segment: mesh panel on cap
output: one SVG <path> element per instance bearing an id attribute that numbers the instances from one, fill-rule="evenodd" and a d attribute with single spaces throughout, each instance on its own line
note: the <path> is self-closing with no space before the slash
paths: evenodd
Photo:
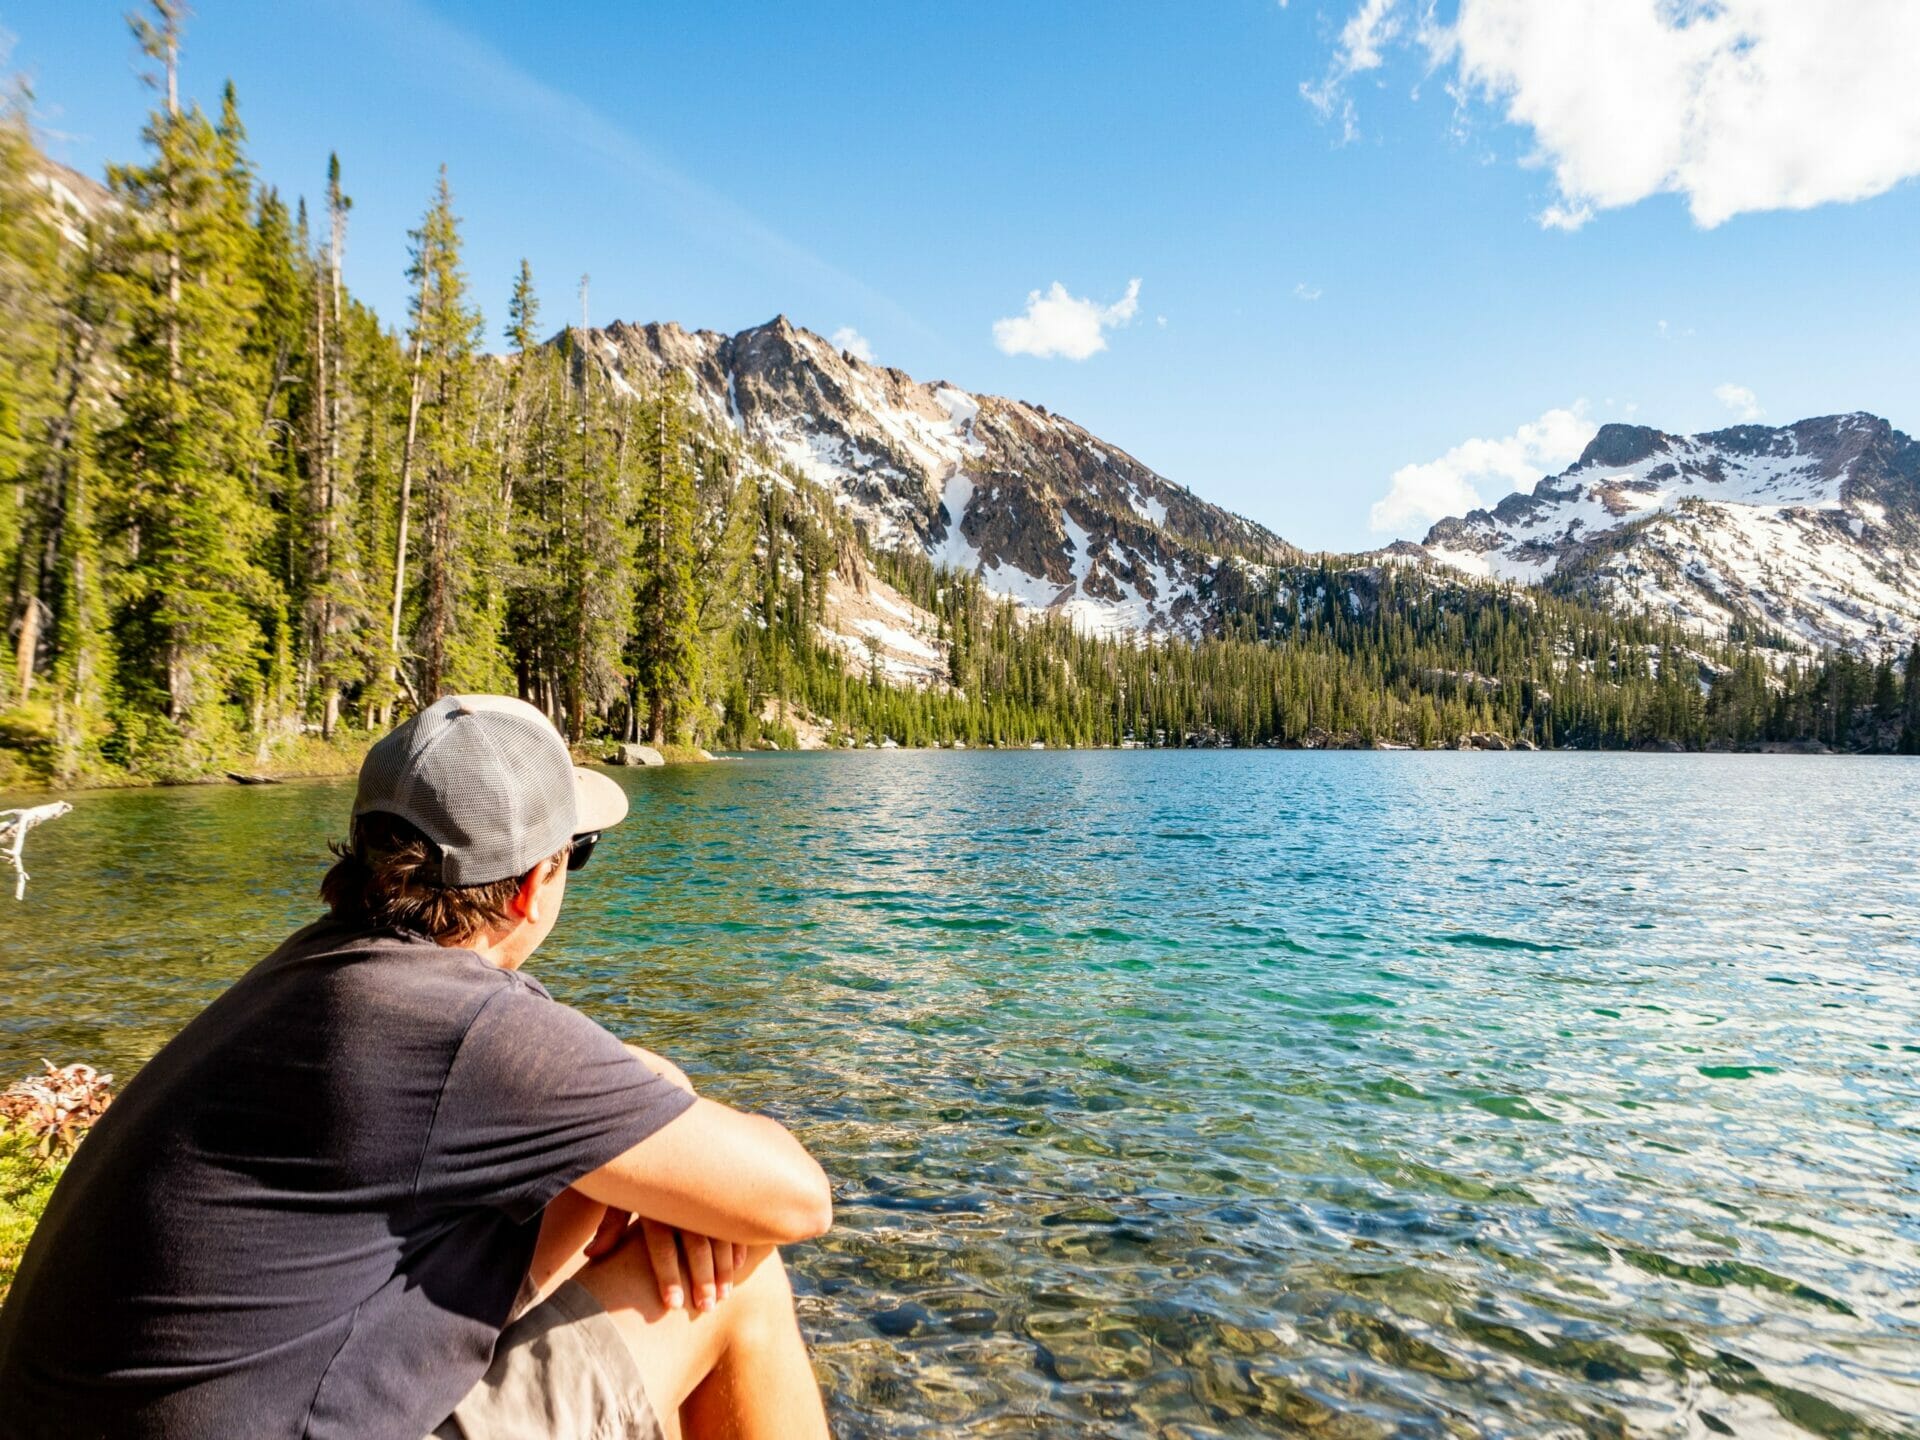
<path id="1" fill-rule="evenodd" d="M 453 885 L 478 885 L 522 874 L 558 851 L 574 833 L 575 805 L 572 763 L 564 742 L 544 715 L 526 702 L 503 696 L 451 696 L 435 702 L 374 745 L 363 764 L 354 814 L 377 810 L 398 814 L 435 841 L 444 852 L 443 879 Z"/>

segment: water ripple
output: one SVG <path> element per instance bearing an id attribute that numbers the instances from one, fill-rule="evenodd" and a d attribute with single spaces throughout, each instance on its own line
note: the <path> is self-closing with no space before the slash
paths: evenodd
<path id="1" fill-rule="evenodd" d="M 1909 762 L 1747 757 L 1085 754 L 798 756 L 626 776 L 635 816 L 604 841 L 539 972 L 557 992 L 685 1062 L 705 1089 L 777 1113 L 800 1129 L 836 1178 L 839 1226 L 793 1256 L 802 1309 L 842 1436 L 1222 1436 L 1915 1435 L 1920 1397 L 1920 992 L 1916 992 L 1920 768 Z M 15 917 L 0 1011 L 0 1062 L 17 1071 L 43 1052 L 133 1067 L 291 923 L 309 914 L 321 840 L 338 826 L 348 795 L 338 785 L 86 796 L 73 816 L 35 835 L 35 882 Z"/>

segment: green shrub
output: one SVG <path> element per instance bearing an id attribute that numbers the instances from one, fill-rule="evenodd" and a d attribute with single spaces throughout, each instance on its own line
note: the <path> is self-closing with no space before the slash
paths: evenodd
<path id="1" fill-rule="evenodd" d="M 0 1130 L 0 1301 L 4 1300 L 32 1234 L 65 1167 L 65 1160 L 40 1157 L 36 1143 L 20 1129 Z"/>

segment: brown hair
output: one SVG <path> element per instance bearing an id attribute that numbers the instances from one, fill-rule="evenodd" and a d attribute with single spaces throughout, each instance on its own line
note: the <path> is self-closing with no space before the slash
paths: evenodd
<path id="1" fill-rule="evenodd" d="M 355 817 L 348 840 L 328 842 L 335 860 L 320 884 L 320 895 L 337 917 L 384 927 L 421 931 L 443 944 L 465 939 L 511 920 L 510 903 L 521 886 L 520 875 L 474 886 L 449 886 L 441 879 L 441 849 L 411 823 L 387 812 L 371 812 Z M 542 864 L 551 867 L 564 862 L 570 847 L 564 847 Z"/>

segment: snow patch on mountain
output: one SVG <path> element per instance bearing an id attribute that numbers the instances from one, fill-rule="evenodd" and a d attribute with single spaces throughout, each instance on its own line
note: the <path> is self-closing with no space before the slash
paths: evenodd
<path id="1" fill-rule="evenodd" d="M 1920 445 L 1871 414 L 1852 414 L 1808 420 L 1780 428 L 1747 425 L 1687 438 L 1623 424 L 1604 426 L 1575 465 L 1492 507 L 1435 524 L 1422 547 L 1431 560 L 1471 574 L 1583 594 L 1610 604 L 1662 613 L 1701 633 L 1724 633 L 1735 627 L 1779 632 L 1808 647 L 1906 645 L 1920 632 Z"/>
<path id="2" fill-rule="evenodd" d="M 914 604 L 855 558 L 851 571 L 837 571 L 829 578 L 818 636 L 839 652 L 848 675 L 861 678 L 874 666 L 889 683 L 920 688 L 945 689 L 948 677 L 947 643 L 939 637 L 939 619 Z"/>
<path id="3" fill-rule="evenodd" d="M 1087 633 L 1156 632 L 1199 634 L 1211 620 L 1209 596 L 1220 565 L 1294 560 L 1299 553 L 1258 525 L 1202 501 L 1077 425 L 1027 402 L 968 392 L 948 382 L 920 383 L 900 370 L 874 365 L 781 318 L 733 336 L 675 326 L 611 324 L 586 351 L 626 389 L 647 391 L 676 372 L 690 377 L 695 408 L 831 492 L 880 547 L 916 547 L 940 563 L 977 575 L 990 591 L 1034 610 L 1056 610 Z"/>

